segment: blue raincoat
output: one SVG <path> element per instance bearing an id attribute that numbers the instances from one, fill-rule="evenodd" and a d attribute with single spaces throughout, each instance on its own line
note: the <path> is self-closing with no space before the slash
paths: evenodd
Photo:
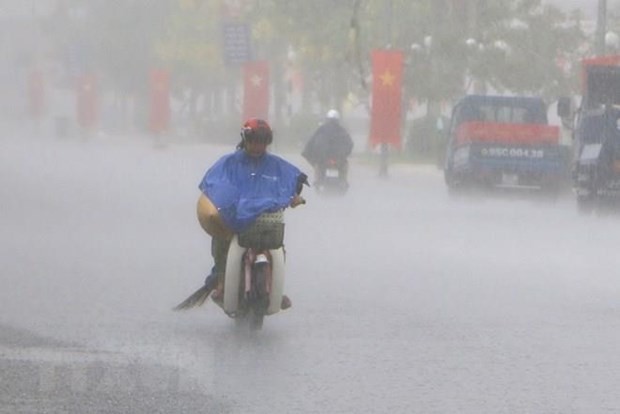
<path id="1" fill-rule="evenodd" d="M 298 180 L 302 172 L 295 166 L 277 156 L 267 153 L 259 157 L 251 157 L 243 150 L 238 150 L 233 153 L 220 158 L 206 173 L 199 186 L 200 190 L 208 197 L 218 210 L 223 222 L 234 232 L 242 231 L 252 224 L 259 215 L 265 212 L 273 212 L 289 206 L 297 191 Z"/>

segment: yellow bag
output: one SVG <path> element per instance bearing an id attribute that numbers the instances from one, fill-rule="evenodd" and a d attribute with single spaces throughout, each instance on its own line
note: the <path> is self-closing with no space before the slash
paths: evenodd
<path id="1" fill-rule="evenodd" d="M 232 231 L 228 229 L 222 220 L 216 207 L 204 194 L 201 194 L 198 200 L 197 207 L 197 218 L 202 228 L 211 236 L 228 240 L 232 238 Z"/>

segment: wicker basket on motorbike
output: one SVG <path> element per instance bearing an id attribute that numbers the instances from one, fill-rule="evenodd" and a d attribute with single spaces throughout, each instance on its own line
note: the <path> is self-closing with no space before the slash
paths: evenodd
<path id="1" fill-rule="evenodd" d="M 263 213 L 249 228 L 238 235 L 238 241 L 240 246 L 246 248 L 253 248 L 261 250 L 271 250 L 280 248 L 283 244 L 284 234 L 284 212 L 282 210 L 272 213 Z"/>

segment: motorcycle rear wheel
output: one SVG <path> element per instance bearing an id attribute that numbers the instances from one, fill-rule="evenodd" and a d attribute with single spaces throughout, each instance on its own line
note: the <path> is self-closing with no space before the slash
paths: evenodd
<path id="1" fill-rule="evenodd" d="M 261 330 L 263 326 L 264 317 L 264 313 L 260 312 L 261 311 L 257 312 L 253 309 L 247 314 L 248 318 L 249 326 L 250 330 L 256 331 L 257 330 Z"/>
<path id="2" fill-rule="evenodd" d="M 241 306 L 244 311 L 235 317 L 235 325 L 240 329 L 248 329 L 252 331 L 262 330 L 264 317 L 267 314 L 269 306 L 269 294 L 266 286 L 268 274 L 268 268 L 263 264 L 254 264 L 252 270 L 252 285 L 249 291 L 241 301 Z"/>

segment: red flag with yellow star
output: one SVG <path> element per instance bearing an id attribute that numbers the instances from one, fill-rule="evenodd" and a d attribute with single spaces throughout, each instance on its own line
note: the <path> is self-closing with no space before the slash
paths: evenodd
<path id="1" fill-rule="evenodd" d="M 91 73 L 85 73 L 78 77 L 77 82 L 77 121 L 80 127 L 86 129 L 90 129 L 95 127 L 98 121 L 98 100 L 97 79 L 95 75 Z"/>
<path id="2" fill-rule="evenodd" d="M 44 115 L 45 103 L 45 82 L 43 72 L 39 70 L 35 70 L 30 75 L 28 81 L 28 92 L 30 116 L 34 119 L 40 119 Z"/>
<path id="3" fill-rule="evenodd" d="M 401 51 L 387 50 L 373 50 L 371 53 L 373 78 L 370 137 L 370 143 L 372 147 L 385 143 L 390 144 L 399 149 L 401 148 L 401 99 L 402 95 L 401 88 L 403 69 L 403 55 Z"/>
<path id="4" fill-rule="evenodd" d="M 269 67 L 267 61 L 250 61 L 245 63 L 243 68 L 244 72 L 244 90 L 243 113 L 243 119 L 246 120 L 253 117 L 266 120 L 268 118 L 269 106 Z"/>
<path id="5" fill-rule="evenodd" d="M 150 132 L 157 134 L 166 132 L 169 128 L 170 116 L 170 75 L 168 71 L 160 69 L 152 69 L 150 73 L 149 85 L 150 93 L 150 103 L 149 126 Z"/>

